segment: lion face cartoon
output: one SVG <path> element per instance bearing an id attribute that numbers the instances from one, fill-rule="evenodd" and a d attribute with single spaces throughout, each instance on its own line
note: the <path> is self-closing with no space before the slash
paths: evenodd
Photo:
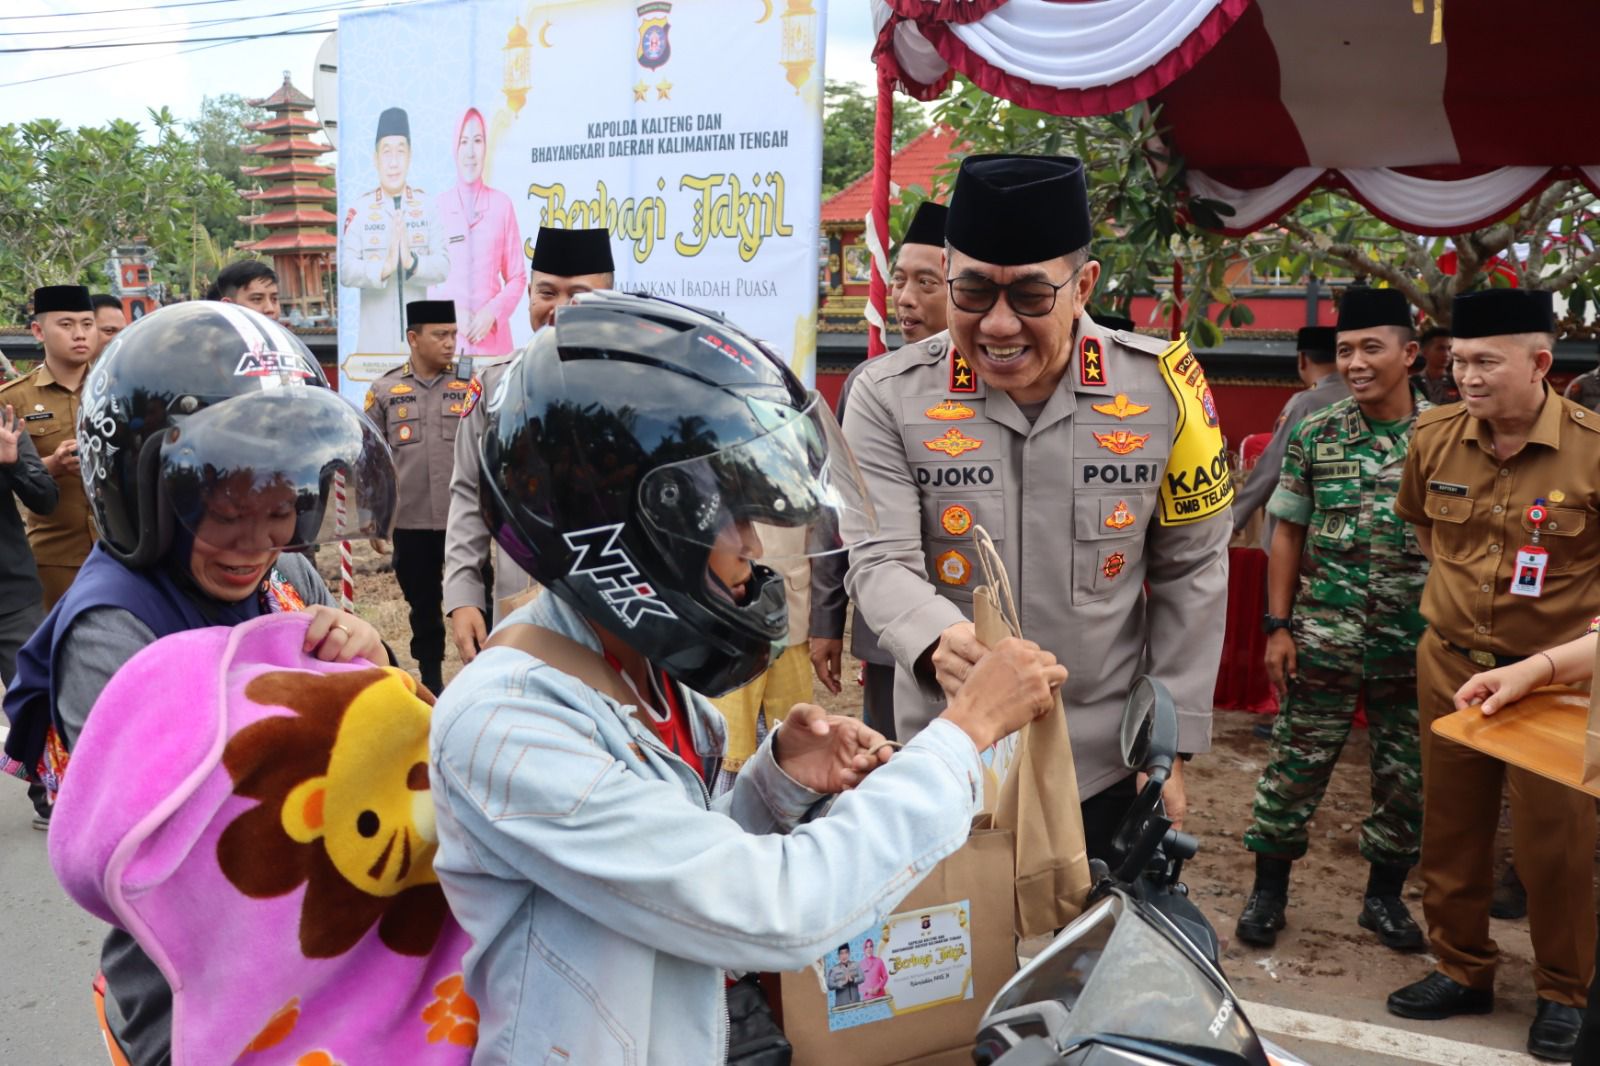
<path id="1" fill-rule="evenodd" d="M 298 938 L 306 957 L 329 958 L 348 952 L 377 922 L 381 942 L 402 955 L 426 955 L 433 949 L 447 912 L 432 864 L 437 845 L 427 771 L 427 745 L 430 711 L 409 675 L 389 667 L 332 674 L 274 670 L 249 682 L 244 695 L 255 703 L 286 708 L 295 713 L 263 719 L 240 731 L 229 742 L 222 757 L 238 796 L 261 801 L 229 823 L 218 842 L 218 861 L 228 881 L 250 898 L 277 898 L 305 884 Z"/>

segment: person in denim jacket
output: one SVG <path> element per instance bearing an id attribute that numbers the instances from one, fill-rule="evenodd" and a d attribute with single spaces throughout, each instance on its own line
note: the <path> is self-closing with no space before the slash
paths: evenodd
<path id="1" fill-rule="evenodd" d="M 475 1063 L 724 1063 L 727 1045 L 726 972 L 807 967 L 882 918 L 942 859 L 960 847 L 982 802 L 980 751 L 1046 710 L 1066 671 L 1031 642 L 1006 640 L 982 659 L 943 716 L 898 752 L 859 722 L 801 704 L 761 745 L 724 794 L 711 798 L 726 731 L 709 700 L 760 673 L 787 626 L 783 582 L 765 562 L 753 522 L 806 527 L 808 556 L 840 550 L 840 516 L 870 529 L 872 508 L 830 412 L 768 348 L 719 318 L 650 298 L 601 293 L 575 301 L 509 368 L 491 404 L 480 454 L 486 511 L 496 539 L 547 591 L 511 615 L 434 709 L 430 774 L 437 807 L 437 870 L 453 910 L 474 941 L 465 963 L 467 990 L 482 1011 Z M 527 623 L 568 650 L 561 669 L 506 643 Z M 605 662 L 600 687 L 576 676 Z"/>

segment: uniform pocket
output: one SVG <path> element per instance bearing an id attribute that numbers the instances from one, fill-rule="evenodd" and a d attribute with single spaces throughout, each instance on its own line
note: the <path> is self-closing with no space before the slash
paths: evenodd
<path id="1" fill-rule="evenodd" d="M 1464 560 L 1471 554 L 1473 538 L 1466 527 L 1474 508 L 1474 498 L 1429 492 L 1425 494 L 1424 511 L 1431 524 L 1433 550 L 1436 556 L 1454 561 Z"/>
<path id="2" fill-rule="evenodd" d="M 922 502 L 923 539 L 930 579 L 941 594 L 962 605 L 970 605 L 974 586 L 982 581 L 977 565 L 977 547 L 972 535 L 974 527 L 982 526 L 998 546 L 1004 543 L 1006 530 L 1005 498 L 1002 492 L 923 496 Z"/>
<path id="3" fill-rule="evenodd" d="M 1307 536 L 1310 543 L 1322 550 L 1341 552 L 1350 550 L 1355 544 L 1360 511 L 1356 508 L 1319 508 L 1314 514 Z"/>
<path id="4" fill-rule="evenodd" d="M 1583 561 L 1580 536 L 1587 527 L 1587 511 L 1575 508 L 1547 507 L 1547 518 L 1540 531 L 1540 545 L 1548 551 L 1547 573 L 1568 572 Z M 1523 513 L 1522 526 L 1531 544 L 1533 525 Z"/>
<path id="5" fill-rule="evenodd" d="M 1075 540 L 1072 545 L 1073 587 L 1072 601 L 1075 606 L 1110 598 L 1123 584 L 1143 580 L 1141 566 L 1145 540 L 1143 535 L 1124 539 L 1085 542 Z"/>
<path id="6" fill-rule="evenodd" d="M 390 445 L 396 447 L 415 444 L 420 442 L 422 438 L 422 421 L 417 418 L 410 418 L 403 420 L 393 420 L 391 411 L 391 419 L 388 423 L 387 437 Z"/>

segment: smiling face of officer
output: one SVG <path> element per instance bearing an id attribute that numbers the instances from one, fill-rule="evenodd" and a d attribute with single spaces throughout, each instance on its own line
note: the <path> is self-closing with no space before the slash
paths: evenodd
<path id="1" fill-rule="evenodd" d="M 405 190 L 411 154 L 409 139 L 401 135 L 390 135 L 380 139 L 375 148 L 375 164 L 382 191 L 390 196 L 399 195 Z"/>

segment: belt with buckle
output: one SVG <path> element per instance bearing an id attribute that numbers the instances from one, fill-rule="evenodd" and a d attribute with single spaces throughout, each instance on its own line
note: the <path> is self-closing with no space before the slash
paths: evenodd
<path id="1" fill-rule="evenodd" d="M 1507 666 L 1520 661 L 1524 656 L 1503 656 L 1479 649 L 1472 649 L 1447 641 L 1443 641 L 1446 647 L 1453 652 L 1486 669 Z"/>

